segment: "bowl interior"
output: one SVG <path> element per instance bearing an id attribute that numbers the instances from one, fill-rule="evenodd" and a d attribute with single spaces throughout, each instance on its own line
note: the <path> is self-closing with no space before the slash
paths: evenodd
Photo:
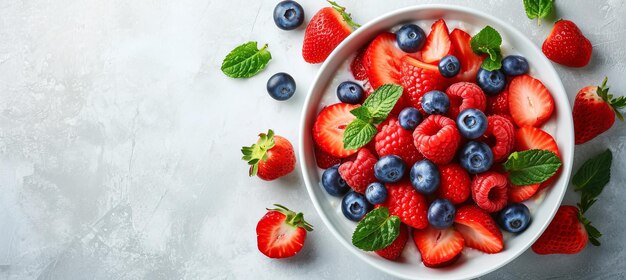
<path id="1" fill-rule="evenodd" d="M 512 260 L 526 250 L 539 237 L 554 215 L 564 195 L 570 175 L 573 156 L 573 127 L 570 107 L 566 93 L 556 72 L 550 63 L 536 46 L 522 34 L 508 24 L 481 12 L 462 7 L 443 5 L 421 5 L 398 10 L 382 16 L 358 29 L 339 45 L 322 66 L 311 87 L 305 103 L 301 121 L 300 150 L 300 160 L 307 189 L 316 209 L 325 223 L 345 247 L 366 262 L 388 273 L 399 277 L 411 279 L 460 279 L 477 277 L 499 268 Z M 430 29 L 430 25 L 438 18 L 444 18 L 450 29 L 459 28 L 473 35 L 488 24 L 498 30 L 503 39 L 502 51 L 504 55 L 519 54 L 527 58 L 531 67 L 530 75 L 540 79 L 552 94 L 556 107 L 554 115 L 542 128 L 554 137 L 559 147 L 563 162 L 562 171 L 553 186 L 533 200 L 526 202 L 531 210 L 532 222 L 529 228 L 523 233 L 514 237 L 505 233 L 505 250 L 497 254 L 484 254 L 471 249 L 465 249 L 460 260 L 452 266 L 438 269 L 427 268 L 422 263 L 416 248 L 412 241 L 408 242 L 400 261 L 393 262 L 382 258 L 373 253 L 364 252 L 351 245 L 351 236 L 356 224 L 346 219 L 341 212 L 340 205 L 341 199 L 328 195 L 320 184 L 321 172 L 316 166 L 311 133 L 316 115 L 323 106 L 339 102 L 331 91 L 346 78 L 347 64 L 356 51 L 383 31 L 394 30 L 404 23 L 412 22 L 421 26 L 427 33 Z"/>

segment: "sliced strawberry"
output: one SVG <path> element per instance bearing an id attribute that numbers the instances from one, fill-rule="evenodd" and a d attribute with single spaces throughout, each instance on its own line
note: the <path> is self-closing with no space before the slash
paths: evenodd
<path id="1" fill-rule="evenodd" d="M 449 265 L 455 262 L 459 258 L 464 247 L 464 238 L 459 232 L 452 227 L 445 229 L 436 229 L 431 226 L 425 229 L 413 231 L 413 239 L 421 255 L 422 260 L 425 266 L 430 267 L 441 267 Z"/>
<path id="2" fill-rule="evenodd" d="M 345 127 L 356 117 L 350 113 L 351 110 L 359 106 L 343 103 L 338 103 L 326 107 L 320 112 L 315 122 L 313 129 L 313 137 L 316 144 L 325 152 L 337 158 L 343 158 L 351 155 L 357 152 L 357 150 L 348 150 L 344 149 L 343 138 Z"/>
<path id="3" fill-rule="evenodd" d="M 364 63 L 364 57 L 366 48 L 363 48 L 358 51 L 356 55 L 352 61 L 350 65 L 350 69 L 355 79 L 360 81 L 367 80 L 368 78 L 367 72 Z"/>
<path id="4" fill-rule="evenodd" d="M 538 189 L 539 191 L 540 184 L 532 184 L 534 185 L 521 186 L 517 186 L 509 185 L 508 190 L 508 201 L 511 202 L 522 202 L 529 199 L 530 198 L 537 193 Z"/>
<path id="5" fill-rule="evenodd" d="M 401 58 L 406 54 L 396 46 L 396 36 L 392 33 L 386 32 L 377 36 L 366 49 L 364 57 L 364 64 L 371 86 L 375 89 L 384 84 L 390 83 L 399 84 L 401 76 Z"/>
<path id="6" fill-rule="evenodd" d="M 302 213 L 297 214 L 280 205 L 274 204 L 279 208 L 273 209 L 268 209 L 268 211 L 261 219 L 258 223 L 256 229 L 258 250 L 270 258 L 284 258 L 296 255 L 302 248 L 306 239 L 307 231 L 312 231 L 312 226 L 304 220 Z"/>
<path id="7" fill-rule="evenodd" d="M 452 46 L 449 34 L 448 28 L 444 20 L 440 18 L 432 25 L 431 30 L 426 39 L 426 42 L 422 50 L 422 60 L 427 63 L 436 64 L 438 63 L 440 59 L 447 55 L 452 53 Z"/>
<path id="8" fill-rule="evenodd" d="M 404 88 L 403 96 L 405 97 L 407 103 L 423 112 L 421 105 L 421 99 L 423 95 L 432 90 L 444 90 L 447 86 L 449 81 L 440 74 L 437 66 L 424 63 L 414 57 L 408 56 L 404 56 L 402 59 L 402 67 L 401 71 L 402 75 L 401 80 L 401 84 Z"/>
<path id="9" fill-rule="evenodd" d="M 519 127 L 528 126 L 538 127 L 545 123 L 551 116 L 555 106 L 554 101 L 550 93 L 544 85 L 538 80 L 528 75 L 516 76 L 510 83 L 509 88 L 509 110 L 514 121 Z"/>
<path id="10" fill-rule="evenodd" d="M 493 218 L 485 211 L 474 205 L 467 205 L 458 209 L 456 214 L 455 221 L 457 230 L 462 234 L 467 246 L 487 253 L 496 253 L 502 251 L 504 246 L 502 234 Z"/>
<path id="11" fill-rule="evenodd" d="M 408 240 L 409 236 L 409 232 L 408 227 L 404 224 L 400 224 L 400 232 L 397 238 L 393 242 L 393 243 L 384 248 L 380 250 L 375 251 L 375 253 L 387 259 L 391 260 L 395 260 L 399 258 L 403 251 Z"/>
<path id="12" fill-rule="evenodd" d="M 453 54 L 459 59 L 461 66 L 460 72 L 454 78 L 455 82 L 461 81 L 468 82 L 475 82 L 477 73 L 483 61 L 484 57 L 473 52 L 470 45 L 471 37 L 469 34 L 462 30 L 458 29 L 454 29 L 449 36 L 452 44 Z"/>
<path id="13" fill-rule="evenodd" d="M 516 150 L 521 151 L 533 149 L 539 149 L 552 151 L 560 157 L 560 155 L 557 144 L 552 136 L 544 131 L 538 128 L 527 126 L 521 128 L 516 131 Z M 546 188 L 554 183 L 554 181 L 558 174 L 560 174 L 561 168 L 550 178 L 544 182 L 540 184 L 539 190 Z"/>
<path id="14" fill-rule="evenodd" d="M 315 156 L 316 162 L 318 167 L 322 169 L 327 169 L 337 164 L 341 164 L 341 159 L 333 156 L 327 153 L 316 145 L 315 150 Z"/>

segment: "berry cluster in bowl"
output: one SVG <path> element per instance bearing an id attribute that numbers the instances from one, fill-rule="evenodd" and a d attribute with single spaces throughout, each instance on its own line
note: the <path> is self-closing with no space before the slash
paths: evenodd
<path id="1" fill-rule="evenodd" d="M 530 68 L 527 59 L 518 55 L 503 56 L 500 49 L 501 37 L 493 28 L 487 26 L 473 37 L 459 27 L 450 31 L 442 18 L 433 23 L 429 34 L 415 24 L 404 24 L 394 32 L 383 32 L 356 54 L 349 67 L 352 76 L 337 86 L 335 103 L 322 108 L 315 121 L 312 132 L 317 165 L 322 170 L 321 185 L 329 195 L 341 198 L 341 211 L 347 219 L 358 222 L 352 241 L 359 249 L 375 252 L 386 259 L 394 260 L 400 257 L 411 235 L 425 266 L 442 267 L 455 262 L 465 248 L 494 254 L 505 250 L 502 231 L 518 234 L 527 228 L 532 219 L 529 209 L 524 203 L 551 185 L 560 166 L 558 146 L 551 135 L 542 129 L 543 124 L 552 117 L 555 105 L 550 93 L 541 81 L 529 75 Z"/>

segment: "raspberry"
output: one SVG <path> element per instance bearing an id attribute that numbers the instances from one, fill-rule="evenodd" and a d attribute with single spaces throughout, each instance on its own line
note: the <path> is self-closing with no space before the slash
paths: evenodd
<path id="1" fill-rule="evenodd" d="M 501 210 L 507 203 L 507 192 L 508 182 L 506 176 L 492 171 L 489 171 L 484 173 L 477 175 L 472 182 L 471 186 L 472 196 L 477 205 L 484 210 L 488 212 L 495 212 Z"/>
<path id="2" fill-rule="evenodd" d="M 486 96 L 480 87 L 474 83 L 464 82 L 457 82 L 459 83 L 452 84 L 446 91 L 450 101 L 450 106 L 447 114 L 451 119 L 456 119 L 459 113 L 466 109 L 473 108 L 477 109 L 481 111 L 485 111 L 487 101 Z"/>
<path id="3" fill-rule="evenodd" d="M 386 247 L 380 250 L 375 251 L 375 253 L 387 259 L 391 260 L 395 260 L 401 255 L 403 251 L 409 236 L 408 231 L 408 227 L 401 223 L 400 226 L 400 232 L 397 238 L 393 242 L 393 243 Z"/>
<path id="4" fill-rule="evenodd" d="M 402 180 L 400 182 L 386 185 L 388 192 L 387 201 L 380 205 L 388 208 L 391 215 L 395 215 L 399 217 L 402 222 L 414 228 L 421 229 L 426 228 L 428 225 L 427 215 L 428 207 L 428 203 L 425 197 L 416 191 L 408 180 Z"/>
<path id="5" fill-rule="evenodd" d="M 532 184 L 534 185 L 520 186 L 516 186 L 510 185 L 508 188 L 508 200 L 511 202 L 522 202 L 529 199 L 530 198 L 539 190 L 540 186 L 540 184 Z"/>
<path id="6" fill-rule="evenodd" d="M 491 148 L 494 158 L 494 162 L 499 162 L 505 160 L 513 150 L 515 146 L 515 130 L 511 121 L 505 117 L 497 115 L 487 117 L 488 126 L 484 136 L 486 138 L 486 142 Z"/>
<path id="7" fill-rule="evenodd" d="M 403 58 L 401 69 L 402 75 L 401 80 L 401 84 L 404 88 L 403 98 L 405 97 L 407 104 L 418 109 L 423 113 L 424 112 L 421 106 L 421 99 L 423 95 L 432 90 L 444 90 L 448 82 L 439 72 L 437 66 L 426 64 L 415 59 L 413 59 L 407 56 L 408 57 Z"/>
<path id="8" fill-rule="evenodd" d="M 339 168 L 340 175 L 353 190 L 364 195 L 365 190 L 369 184 L 376 181 L 374 174 L 374 166 L 378 159 L 367 149 L 360 149 L 355 160 L 342 163 Z"/>
<path id="9" fill-rule="evenodd" d="M 485 113 L 488 115 L 501 115 L 510 117 L 508 98 L 508 90 L 506 89 L 500 93 L 494 96 L 487 96 L 487 104 Z"/>
<path id="10" fill-rule="evenodd" d="M 445 164 L 451 161 L 454 156 L 461 141 L 461 137 L 455 123 L 452 119 L 439 115 L 432 115 L 427 118 L 419 125 L 416 128 L 413 134 L 414 144 L 422 154 L 426 158 L 437 164 Z"/>
<path id="11" fill-rule="evenodd" d="M 320 148 L 316 146 L 314 149 L 316 162 L 318 167 L 322 169 L 327 169 L 337 164 L 341 164 L 341 159 L 333 156 L 325 152 Z"/>
<path id="12" fill-rule="evenodd" d="M 454 204 L 459 204 L 465 202 L 468 198 L 471 192 L 470 188 L 471 180 L 469 174 L 459 165 L 455 163 L 451 163 L 449 164 L 438 167 L 440 175 L 440 184 L 437 193 L 438 197 L 447 199 Z"/>
<path id="13" fill-rule="evenodd" d="M 396 155 L 403 159 L 406 164 L 406 166 L 410 168 L 416 161 L 423 159 L 423 157 L 413 144 L 413 137 L 411 132 L 401 127 L 398 121 L 395 117 L 391 117 L 379 126 L 379 130 L 374 139 L 376 153 L 381 157 L 388 155 Z"/>

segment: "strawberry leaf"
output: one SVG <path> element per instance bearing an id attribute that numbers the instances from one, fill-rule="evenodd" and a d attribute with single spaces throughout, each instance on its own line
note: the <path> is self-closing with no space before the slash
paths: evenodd
<path id="1" fill-rule="evenodd" d="M 578 170 L 572 178 L 572 183 L 575 187 L 575 190 L 584 193 L 593 197 L 597 197 L 601 192 L 610 179 L 610 169 L 612 161 L 612 152 L 608 149 L 603 152 L 586 161 Z"/>
<path id="2" fill-rule="evenodd" d="M 562 164 L 560 159 L 553 151 L 533 149 L 535 150 L 530 150 L 512 153 L 504 164 L 504 167 L 509 174 L 509 179 L 512 185 L 522 186 L 541 183 L 553 176 Z"/>
<path id="3" fill-rule="evenodd" d="M 268 45 L 266 44 L 259 50 L 257 46 L 257 42 L 252 41 L 241 45 L 232 50 L 225 58 L 221 66 L 222 72 L 226 75 L 233 78 L 248 78 L 255 75 L 264 69 L 272 57 L 270 53 L 267 49 Z"/>
<path id="4" fill-rule="evenodd" d="M 524 0 L 523 2 L 527 17 L 530 19 L 537 19 L 540 24 L 540 19 L 545 17 L 549 15 L 553 9 L 554 4 L 552 0 Z"/>
<path id="5" fill-rule="evenodd" d="M 352 236 L 352 241 L 353 245 L 365 251 L 374 251 L 382 249 L 390 245 L 398 237 L 400 228 L 400 219 L 396 216 L 390 216 L 388 208 L 384 207 L 380 207 L 369 212 L 358 224 Z"/>

